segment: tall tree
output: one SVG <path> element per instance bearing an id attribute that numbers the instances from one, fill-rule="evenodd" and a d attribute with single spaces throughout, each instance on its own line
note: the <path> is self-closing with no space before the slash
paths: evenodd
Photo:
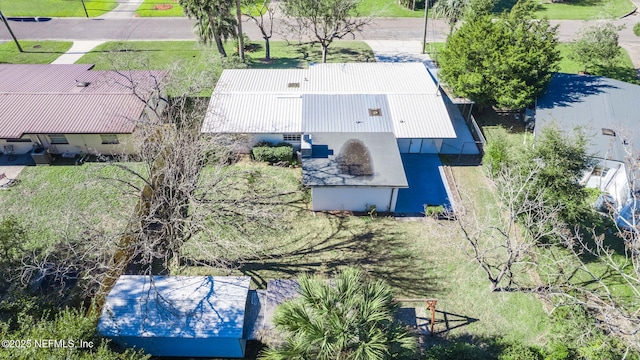
<path id="1" fill-rule="evenodd" d="M 415 359 L 416 339 L 399 323 L 393 318 L 399 307 L 394 301 L 390 287 L 381 280 L 370 280 L 359 270 L 349 268 L 338 274 L 334 281 L 328 282 L 318 278 L 304 275 L 299 278 L 300 287 L 299 291 L 300 297 L 286 302 L 278 307 L 274 316 L 274 323 L 284 336 L 284 345 L 267 350 L 262 358 L 270 360 L 301 359 L 340 360 Z"/>
<path id="2" fill-rule="evenodd" d="M 307 37 L 311 39 L 311 42 L 318 43 L 322 48 L 322 62 L 326 62 L 328 48 L 335 39 L 341 39 L 349 35 L 353 36 L 362 30 L 364 26 L 370 23 L 372 19 L 367 17 L 358 17 L 357 8 L 360 0 L 282 0 L 282 8 L 284 13 L 292 22 L 288 23 L 287 26 L 291 32 L 297 35 L 301 39 Z"/>
<path id="3" fill-rule="evenodd" d="M 434 10 L 436 16 L 444 18 L 448 23 L 450 28 L 449 35 L 451 35 L 456 25 L 463 17 L 466 11 L 467 5 L 469 4 L 469 0 L 440 0 L 435 3 Z"/>
<path id="4" fill-rule="evenodd" d="M 552 27 L 547 20 L 533 20 L 532 0 L 521 0 L 509 11 L 496 20 L 483 12 L 473 12 L 466 22 L 449 38 L 439 58 L 441 68 L 440 77 L 458 95 L 468 97 L 477 102 L 480 106 L 494 105 L 500 108 L 519 109 L 533 102 L 551 78 L 551 73 L 556 70 L 560 55 L 556 47 L 557 43 L 556 35 L 557 27 Z M 471 8 L 477 6 L 472 1 Z"/>
<path id="5" fill-rule="evenodd" d="M 571 47 L 570 59 L 574 60 L 583 64 L 585 72 L 592 70 L 598 66 L 610 66 L 618 57 L 621 53 L 621 48 L 618 42 L 619 37 L 618 32 L 621 29 L 609 22 L 606 23 L 593 25 L 585 29 Z"/>
<path id="6" fill-rule="evenodd" d="M 243 14 L 253 20 L 260 30 L 265 43 L 265 59 L 270 61 L 270 39 L 273 35 L 274 23 L 274 17 L 276 9 L 270 0 L 243 0 Z"/>
<path id="7" fill-rule="evenodd" d="M 226 57 L 227 55 L 223 45 L 223 42 L 236 35 L 236 29 L 237 21 L 232 15 L 231 10 L 234 5 L 233 0 L 178 0 L 178 2 L 183 8 L 184 13 L 190 18 L 196 18 L 195 32 L 202 43 L 209 44 L 212 40 L 216 45 L 218 51 L 222 56 Z"/>

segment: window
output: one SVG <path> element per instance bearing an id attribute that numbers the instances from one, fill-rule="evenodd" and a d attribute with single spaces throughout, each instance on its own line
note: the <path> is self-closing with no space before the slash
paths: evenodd
<path id="1" fill-rule="evenodd" d="M 61 134 L 50 134 L 48 135 L 51 144 L 68 144 L 68 142 L 66 136 Z"/>
<path id="2" fill-rule="evenodd" d="M 8 138 L 6 139 L 5 139 L 7 143 L 15 143 L 28 142 L 32 142 L 30 138 Z"/>
<path id="3" fill-rule="evenodd" d="M 283 134 L 283 141 L 290 142 L 300 142 L 301 140 L 301 135 L 299 134 Z"/>
<path id="4" fill-rule="evenodd" d="M 119 144 L 119 142 L 118 138 L 116 134 L 101 134 L 102 144 Z"/>
<path id="5" fill-rule="evenodd" d="M 611 129 L 606 128 L 602 128 L 602 134 L 604 135 L 611 136 L 615 137 L 616 135 L 615 131 Z"/>

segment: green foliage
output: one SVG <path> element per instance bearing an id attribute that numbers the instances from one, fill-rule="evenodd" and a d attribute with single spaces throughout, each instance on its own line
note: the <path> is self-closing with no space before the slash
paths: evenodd
<path id="1" fill-rule="evenodd" d="M 433 10 L 435 14 L 438 18 L 444 18 L 447 23 L 449 24 L 450 30 L 449 34 L 452 34 L 456 24 L 463 18 L 464 14 L 469 3 L 469 0 L 440 0 L 435 3 Z"/>
<path id="2" fill-rule="evenodd" d="M 523 164 L 542 164 L 541 168 L 530 186 L 535 189 L 534 194 L 538 191 L 543 191 L 546 205 L 552 207 L 561 206 L 560 218 L 568 224 L 579 224 L 586 213 L 590 211 L 590 207 L 585 201 L 588 195 L 583 185 L 579 183 L 584 171 L 592 165 L 592 160 L 586 153 L 587 140 L 583 133 L 579 131 L 566 135 L 556 126 L 552 125 L 544 128 L 540 136 L 536 138 L 535 145 L 523 153 L 524 157 L 519 161 Z"/>
<path id="3" fill-rule="evenodd" d="M 299 277 L 300 297 L 284 303 L 277 308 L 273 320 L 277 328 L 284 336 L 284 345 L 267 350 L 263 355 L 262 359 L 332 359 L 374 360 L 379 359 L 415 359 L 416 339 L 393 318 L 400 305 L 393 301 L 393 295 L 389 286 L 381 280 L 370 280 L 359 270 L 349 268 L 338 274 L 332 283 L 306 275 Z"/>
<path id="4" fill-rule="evenodd" d="M 638 23 L 636 23 L 633 28 L 633 31 L 635 35 L 640 37 L 640 22 Z"/>
<path id="5" fill-rule="evenodd" d="M 587 71 L 598 66 L 610 67 L 614 64 L 621 53 L 621 48 L 618 43 L 619 36 L 617 32 L 621 29 L 609 22 L 604 24 L 596 24 L 584 30 L 578 40 L 572 45 L 572 49 L 569 58 L 578 62 L 584 65 L 584 70 Z"/>
<path id="6" fill-rule="evenodd" d="M 268 146 L 255 146 L 252 150 L 253 157 L 258 161 L 267 162 L 271 164 L 281 162 L 293 162 L 293 152 L 291 144 L 287 143 L 281 143 L 274 146 L 270 145 Z"/>
<path id="7" fill-rule="evenodd" d="M 621 359 L 625 353 L 626 347 L 618 339 L 606 335 L 597 325 L 597 321 L 580 306 L 577 305 L 573 306 L 566 306 L 558 308 L 553 312 L 550 337 L 553 339 L 549 347 L 549 353 L 546 360 L 565 359 Z M 627 358 L 637 358 L 638 354 L 631 352 L 627 354 Z"/>
<path id="8" fill-rule="evenodd" d="M 425 353 L 424 360 L 449 360 L 453 359 L 460 360 L 483 360 L 487 358 L 483 350 L 476 345 L 462 342 L 452 342 L 454 343 L 437 344 L 428 349 Z"/>
<path id="9" fill-rule="evenodd" d="M 3 316 L 0 325 L 0 339 L 7 340 L 25 340 L 22 347 L 0 348 L 0 358 L 22 359 L 73 360 L 87 360 L 91 359 L 106 360 L 130 360 L 147 359 L 150 357 L 138 352 L 128 350 L 122 353 L 112 349 L 107 340 L 96 336 L 95 331 L 96 318 L 85 316 L 83 309 L 71 309 L 65 308 L 55 312 L 43 306 L 39 299 L 20 297 L 13 301 L 0 303 L 0 312 Z M 44 348 L 36 345 L 35 340 L 64 340 L 66 348 L 58 347 Z M 80 340 L 92 345 L 90 347 L 80 348 Z"/>
<path id="10" fill-rule="evenodd" d="M 507 140 L 504 135 L 498 135 L 495 139 L 491 139 L 487 144 L 485 148 L 485 153 L 483 157 L 483 164 L 486 165 L 491 176 L 496 176 L 501 168 L 508 162 L 508 144 Z"/>
<path id="11" fill-rule="evenodd" d="M 543 355 L 540 350 L 540 349 L 532 347 L 520 343 L 508 345 L 501 353 L 498 358 L 500 360 L 543 360 Z"/>
<path id="12" fill-rule="evenodd" d="M 443 214 L 444 212 L 444 208 L 441 204 L 437 206 L 425 206 L 425 215 L 429 217 L 437 217 Z"/>
<path id="13" fill-rule="evenodd" d="M 200 41 L 205 44 L 215 43 L 218 50 L 222 56 L 227 57 L 226 52 L 223 46 L 223 41 L 236 36 L 236 29 L 237 21 L 232 14 L 232 10 L 235 5 L 234 0 L 217 0 L 213 1 L 207 0 L 178 0 L 178 4 L 183 8 L 185 15 L 196 20 L 194 27 L 197 35 Z"/>
<path id="14" fill-rule="evenodd" d="M 10 268 L 19 263 L 24 253 L 23 243 L 24 245 L 26 242 L 26 229 L 18 220 L 14 215 L 5 215 L 0 221 L 0 269 L 3 273 L 7 272 Z"/>
<path id="15" fill-rule="evenodd" d="M 529 105 L 541 92 L 550 79 L 552 72 L 556 70 L 560 55 L 556 47 L 557 43 L 556 34 L 557 27 L 552 27 L 547 20 L 532 21 L 532 0 L 520 0 L 509 13 L 505 13 L 496 20 L 485 14 L 486 8 L 484 1 L 471 2 L 468 19 L 448 40 L 438 59 L 441 66 L 440 78 L 458 95 L 470 98 L 481 106 L 494 105 L 500 108 L 518 109 Z"/>

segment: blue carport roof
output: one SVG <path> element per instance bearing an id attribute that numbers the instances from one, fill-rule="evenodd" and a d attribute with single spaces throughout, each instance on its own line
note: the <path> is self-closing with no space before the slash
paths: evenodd
<path id="1" fill-rule="evenodd" d="M 408 188 L 399 189 L 395 212 L 401 214 L 417 214 L 424 213 L 424 205 L 441 205 L 447 208 L 451 208 L 451 204 L 439 170 L 441 163 L 438 154 L 401 154 L 402 161 L 409 186 Z"/>

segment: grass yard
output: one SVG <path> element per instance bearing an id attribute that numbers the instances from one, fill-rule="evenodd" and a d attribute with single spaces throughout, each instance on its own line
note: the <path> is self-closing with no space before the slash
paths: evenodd
<path id="1" fill-rule="evenodd" d="M 23 49 L 24 52 L 20 53 L 14 42 L 10 41 L 0 44 L 0 63 L 13 64 L 49 64 L 67 51 L 72 46 L 72 42 L 52 41 L 23 41 L 19 40 L 20 45 Z"/>
<path id="2" fill-rule="evenodd" d="M 424 17 L 424 10 L 412 10 L 399 4 L 397 0 L 362 0 L 357 9 L 359 15 L 362 16 L 387 17 Z"/>
<path id="3" fill-rule="evenodd" d="M 182 8 L 177 2 L 176 0 L 144 0 L 144 2 L 140 5 L 136 11 L 136 15 L 140 17 L 177 17 L 184 16 Z"/>
<path id="4" fill-rule="evenodd" d="M 19 16 L 42 17 L 86 17 L 81 0 L 0 0 L 0 7 L 6 17 Z M 91 17 L 99 16 L 115 8 L 118 4 L 118 0 L 84 0 L 88 15 Z"/>
<path id="5" fill-rule="evenodd" d="M 609 67 L 599 67 L 594 69 L 590 69 L 590 73 L 594 75 L 604 76 L 631 83 L 640 84 L 636 71 L 627 51 L 623 48 L 620 54 L 616 60 L 616 64 Z M 562 58 L 559 65 L 560 67 L 560 72 L 571 73 L 577 73 L 584 70 L 584 66 L 568 58 L 571 51 L 570 44 L 566 43 L 561 43 L 559 46 Z"/>
<path id="6" fill-rule="evenodd" d="M 455 336 L 472 341 L 492 338 L 519 339 L 531 344 L 544 343 L 548 324 L 548 318 L 540 302 L 533 296 L 514 293 L 491 293 L 488 284 L 474 263 L 464 254 L 461 235 L 454 222 L 425 219 L 417 221 L 405 221 L 384 217 L 357 217 L 341 214 L 313 213 L 307 210 L 293 209 L 286 214 L 289 226 L 273 234 L 256 234 L 251 240 L 264 246 L 261 254 L 236 261 L 237 269 L 225 271 L 191 267 L 183 268 L 181 274 L 223 274 L 251 276 L 256 286 L 263 287 L 270 278 L 295 278 L 299 273 L 308 272 L 328 277 L 344 266 L 356 266 L 364 269 L 371 275 L 389 282 L 393 287 L 398 298 L 438 297 L 438 307 L 436 331 L 441 332 L 434 342 Z M 264 164 L 246 161 L 235 165 L 265 174 L 279 189 L 298 189 L 301 176 L 300 169 L 270 167 Z M 468 189 L 474 189 L 473 196 L 485 197 L 481 202 L 489 201 L 487 184 L 479 167 L 454 168 L 455 176 L 461 186 Z M 306 208 L 304 202 L 299 208 Z M 224 249 L 218 254 L 224 256 Z"/>
<path id="7" fill-rule="evenodd" d="M 539 4 L 535 15 L 540 18 L 545 17 L 550 19 L 565 20 L 582 20 L 605 19 L 615 19 L 627 14 L 634 9 L 634 5 L 628 0 L 573 0 L 562 3 L 552 3 L 547 0 L 539 0 Z"/>
<path id="8" fill-rule="evenodd" d="M 68 234 L 72 236 L 87 230 L 89 226 L 95 226 L 107 232 L 121 230 L 133 209 L 135 199 L 123 195 L 124 186 L 114 181 L 103 180 L 99 177 L 113 177 L 120 170 L 102 163 L 86 163 L 81 166 L 53 166 L 39 167 L 31 166 L 25 167 L 18 177 L 19 184 L 0 192 L 0 202 L 3 213 L 15 215 L 28 227 L 32 243 L 29 247 L 40 246 L 53 242 Z"/>

